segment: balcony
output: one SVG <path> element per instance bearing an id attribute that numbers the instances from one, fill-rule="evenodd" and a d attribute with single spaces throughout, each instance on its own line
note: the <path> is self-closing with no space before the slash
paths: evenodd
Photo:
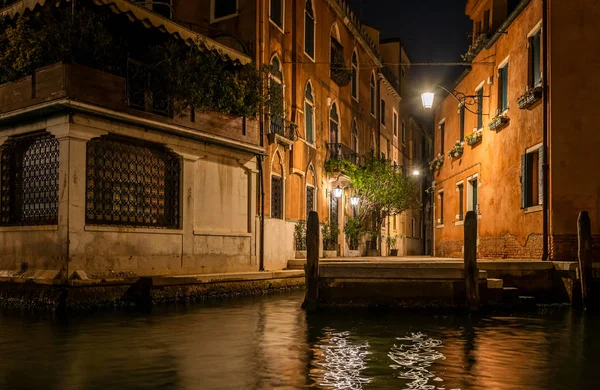
<path id="1" fill-rule="evenodd" d="M 265 117 L 265 121 L 268 125 L 268 135 L 270 143 L 278 142 L 290 149 L 294 142 L 298 140 L 299 135 L 296 124 L 277 115 L 267 115 Z"/>
<path id="2" fill-rule="evenodd" d="M 175 126 L 187 135 L 214 140 L 226 144 L 228 140 L 240 141 L 253 146 L 260 146 L 260 137 L 258 124 L 256 120 L 214 113 L 185 112 L 178 115 L 172 115 L 168 98 L 155 83 L 143 77 L 143 70 L 138 69 L 135 78 L 131 68 L 127 78 L 96 70 L 82 65 L 58 63 L 37 69 L 33 76 L 28 76 L 13 82 L 0 85 L 0 123 L 11 123 L 32 116 L 60 111 L 80 111 L 113 117 L 136 118 L 150 127 L 162 128 Z"/>
<path id="3" fill-rule="evenodd" d="M 340 143 L 328 143 L 327 146 L 327 160 L 330 161 L 334 160 L 343 161 L 347 161 L 358 165 L 358 154 L 351 149 L 344 145 Z"/>

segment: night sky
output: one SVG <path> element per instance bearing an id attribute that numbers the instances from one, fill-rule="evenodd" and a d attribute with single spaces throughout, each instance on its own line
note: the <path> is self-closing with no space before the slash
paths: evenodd
<path id="1" fill-rule="evenodd" d="M 469 18 L 464 13 L 466 0 L 350 0 L 353 9 L 363 22 L 380 30 L 382 38 L 400 38 L 405 44 L 411 62 L 461 62 L 460 55 L 466 52 L 470 41 L 471 24 Z M 431 85 L 440 84 L 448 88 L 463 71 L 465 67 L 435 66 L 412 66 L 410 76 L 415 92 L 410 98 L 413 105 L 417 108 L 416 114 L 423 113 L 419 101 L 419 92 L 425 89 L 431 89 Z"/>

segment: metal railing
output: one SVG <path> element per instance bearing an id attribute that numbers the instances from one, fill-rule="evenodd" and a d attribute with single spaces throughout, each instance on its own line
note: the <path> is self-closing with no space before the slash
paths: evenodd
<path id="1" fill-rule="evenodd" d="M 268 134 L 278 135 L 289 140 L 294 142 L 294 141 L 298 140 L 299 135 L 297 130 L 298 126 L 294 123 L 287 120 L 280 116 L 274 115 L 266 115 L 265 123 L 268 123 Z"/>
<path id="2" fill-rule="evenodd" d="M 354 151 L 348 147 L 340 143 L 327 143 L 327 156 L 328 160 L 343 160 L 351 162 L 358 165 L 358 153 Z"/>
<path id="3" fill-rule="evenodd" d="M 155 114 L 168 117 L 172 116 L 171 104 L 171 100 L 167 91 L 166 81 L 161 79 L 151 72 L 149 67 L 143 63 L 132 59 L 128 59 L 127 66 L 127 103 L 129 107 L 136 109 L 154 113 Z"/>

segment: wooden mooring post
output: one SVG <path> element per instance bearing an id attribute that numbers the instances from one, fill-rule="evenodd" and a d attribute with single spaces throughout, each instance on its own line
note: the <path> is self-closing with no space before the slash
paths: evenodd
<path id="1" fill-rule="evenodd" d="M 467 302 L 467 308 L 473 311 L 478 310 L 480 301 L 478 285 L 477 248 L 477 214 L 473 211 L 467 212 L 464 224 L 464 265 L 465 287 Z"/>
<path id="2" fill-rule="evenodd" d="M 582 301 L 584 309 L 589 309 L 594 303 L 592 300 L 593 270 L 592 259 L 592 247 L 591 224 L 588 212 L 582 210 L 579 214 L 577 223 L 578 243 L 578 250 L 579 272 L 582 296 Z"/>
<path id="3" fill-rule="evenodd" d="M 308 312 L 316 311 L 318 303 L 319 255 L 320 227 L 318 213 L 314 211 L 310 211 L 308 219 L 306 238 L 307 260 L 305 268 L 305 280 L 306 286 L 305 295 L 305 299 L 301 307 Z"/>

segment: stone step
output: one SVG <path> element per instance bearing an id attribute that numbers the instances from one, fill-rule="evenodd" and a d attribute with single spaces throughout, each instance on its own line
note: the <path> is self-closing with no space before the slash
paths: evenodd
<path id="1" fill-rule="evenodd" d="M 519 289 L 515 287 L 503 287 L 503 291 L 502 300 L 505 302 L 510 303 L 514 303 L 518 301 L 519 295 Z"/>
<path id="2" fill-rule="evenodd" d="M 487 278 L 487 288 L 490 289 L 503 289 L 504 285 L 504 283 L 502 279 Z"/>
<path id="3" fill-rule="evenodd" d="M 294 270 L 304 270 L 304 266 L 306 263 L 306 259 L 291 259 L 293 260 L 288 260 L 287 267 L 287 269 Z"/>

